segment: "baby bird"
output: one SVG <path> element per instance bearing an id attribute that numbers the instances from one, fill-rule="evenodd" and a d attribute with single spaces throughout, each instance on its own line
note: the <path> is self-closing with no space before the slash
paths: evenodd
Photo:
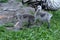
<path id="1" fill-rule="evenodd" d="M 31 25 L 31 22 L 33 25 L 34 21 L 34 16 L 30 14 L 16 14 L 16 16 L 18 20 L 19 21 L 15 24 L 14 28 L 18 30 L 18 29 L 23 28 L 23 22 L 25 21 L 26 22 L 27 21 L 28 22 L 27 27 L 28 29 Z M 18 26 L 18 27 L 17 28 L 17 26 Z"/>
<path id="2" fill-rule="evenodd" d="M 35 22 L 37 18 L 38 19 L 42 22 L 47 22 L 48 26 L 47 28 L 51 27 L 50 26 L 50 22 L 51 18 L 53 15 L 45 11 L 43 11 L 41 6 L 39 5 L 37 6 L 37 10 L 35 14 Z"/>

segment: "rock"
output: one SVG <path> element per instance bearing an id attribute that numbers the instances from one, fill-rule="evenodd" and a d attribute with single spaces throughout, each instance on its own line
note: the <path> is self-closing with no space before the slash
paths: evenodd
<path id="1" fill-rule="evenodd" d="M 0 10 L 0 25 L 4 24 L 8 22 L 11 22 L 15 24 L 15 25 L 14 26 L 15 29 L 17 29 L 22 26 L 20 25 L 21 23 L 18 23 L 18 20 L 16 18 L 16 14 L 19 14 L 17 13 L 22 14 L 31 14 L 32 11 L 34 14 L 35 9 L 31 7 L 24 7 L 21 2 L 17 2 L 13 0 L 8 1 L 10 2 L 5 3 L 1 3 Z M 16 26 L 17 23 L 19 24 L 17 25 Z"/>
<path id="2" fill-rule="evenodd" d="M 4 10 L 17 10 L 24 5 L 21 4 L 23 3 L 12 4 L 14 3 L 10 4 L 6 3 L 5 5 L 5 3 L 1 5 L 3 6 L 1 8 Z"/>
<path id="3" fill-rule="evenodd" d="M 7 17 L 1 16 L 0 17 L 0 25 L 2 25 L 7 22 Z"/>
<path id="4" fill-rule="evenodd" d="M 1 6 L 0 6 L 2 9 L 3 10 L 16 10 L 23 6 L 21 2 L 16 2 L 16 0 L 10 0 L 6 3 L 0 3 Z"/>
<path id="5" fill-rule="evenodd" d="M 34 12 L 34 9 L 30 7 L 25 7 L 16 11 L 13 11 L 13 9 L 11 10 L 4 11 L 0 11 L 0 24 L 5 24 L 3 23 L 9 22 L 16 23 L 17 21 L 17 20 L 14 16 L 19 13 L 20 14 L 31 14 L 31 11 Z"/>
<path id="6" fill-rule="evenodd" d="M 22 7 L 24 8 L 20 8 L 17 12 L 18 13 L 25 14 L 29 14 L 30 12 L 30 15 L 32 11 L 34 14 L 35 10 L 35 9 L 31 7 Z"/>
<path id="7" fill-rule="evenodd" d="M 15 20 L 14 17 L 15 13 L 10 11 L 1 11 L 0 14 L 0 25 L 4 24 L 8 22 L 13 22 Z"/>

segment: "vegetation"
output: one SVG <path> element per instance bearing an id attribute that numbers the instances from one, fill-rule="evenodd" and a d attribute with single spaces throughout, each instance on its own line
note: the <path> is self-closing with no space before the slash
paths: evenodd
<path id="1" fill-rule="evenodd" d="M 9 22 L 7 23 L 6 23 L 2 26 L 7 27 L 13 27 L 15 25 L 13 23 Z"/>
<path id="2" fill-rule="evenodd" d="M 0 0 L 0 3 L 4 3 L 8 2 L 8 0 Z"/>
<path id="3" fill-rule="evenodd" d="M 60 11 L 50 11 L 53 15 L 51 22 L 51 26 L 50 29 L 47 29 L 47 26 L 48 25 L 44 24 L 40 27 L 37 26 L 32 28 L 28 28 L 21 30 L 14 32 L 16 31 L 12 31 L 6 30 L 4 26 L 2 26 L 4 27 L 0 26 L 0 40 L 60 40 Z"/>

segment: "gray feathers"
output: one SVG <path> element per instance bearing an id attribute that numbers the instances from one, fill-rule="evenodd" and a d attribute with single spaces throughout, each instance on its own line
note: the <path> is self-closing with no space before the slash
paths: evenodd
<path id="1" fill-rule="evenodd" d="M 42 10 L 41 6 L 37 6 L 37 10 L 35 14 L 35 20 L 38 19 L 42 22 L 47 22 L 48 24 L 48 28 L 50 26 L 50 22 L 51 18 L 53 15 L 47 12 Z"/>

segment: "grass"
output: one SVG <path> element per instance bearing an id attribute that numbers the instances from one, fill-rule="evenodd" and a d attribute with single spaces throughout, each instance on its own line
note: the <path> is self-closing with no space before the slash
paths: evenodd
<path id="1" fill-rule="evenodd" d="M 40 27 L 36 26 L 38 27 L 31 28 L 28 28 L 21 30 L 15 32 L 15 31 L 6 30 L 5 27 L 1 27 L 0 25 L 0 40 L 60 40 L 60 11 L 50 11 L 53 15 L 51 22 L 51 25 L 50 29 L 47 29 L 47 26 L 45 24 Z"/>
<path id="2" fill-rule="evenodd" d="M 8 0 L 0 0 L 0 3 L 4 3 L 8 2 Z"/>

